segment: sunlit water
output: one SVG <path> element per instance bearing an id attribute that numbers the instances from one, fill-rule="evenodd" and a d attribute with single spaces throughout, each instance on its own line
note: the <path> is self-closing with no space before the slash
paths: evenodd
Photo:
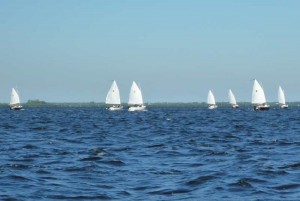
<path id="1" fill-rule="evenodd" d="M 255 112 L 250 108 L 233 109 L 225 107 L 212 110 L 202 107 L 173 107 L 169 108 L 159 107 L 153 108 L 149 107 L 147 112 L 107 111 L 102 108 L 27 108 L 22 111 L 11 111 L 6 108 L 0 108 L 0 200 L 171 200 L 300 200 L 300 110 L 297 106 L 284 111 L 274 108 L 266 112 Z"/>

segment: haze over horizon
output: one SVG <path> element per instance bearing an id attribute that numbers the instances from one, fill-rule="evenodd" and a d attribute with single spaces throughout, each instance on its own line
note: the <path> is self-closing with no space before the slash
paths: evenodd
<path id="1" fill-rule="evenodd" d="M 277 101 L 277 91 L 280 84 L 285 91 L 287 102 L 300 101 L 299 58 L 300 46 L 299 35 L 300 1 L 261 0 L 245 1 L 230 0 L 226 1 L 216 0 L 207 1 L 191 0 L 148 0 L 144 1 L 132 0 L 90 0 L 86 1 L 76 0 L 1 0 L 0 5 L 0 64 L 1 68 L 0 79 L 0 102 L 9 102 L 11 88 L 15 86 L 19 90 L 22 102 L 35 99 L 51 102 L 104 102 L 112 80 L 116 80 L 120 90 L 122 102 L 127 102 L 129 91 L 132 81 L 136 81 L 141 86 L 145 102 L 205 102 L 209 88 L 213 90 L 217 101 L 227 101 L 228 89 L 232 89 L 238 101 L 251 102 L 253 78 L 257 79 L 263 85 L 268 103 Z"/>

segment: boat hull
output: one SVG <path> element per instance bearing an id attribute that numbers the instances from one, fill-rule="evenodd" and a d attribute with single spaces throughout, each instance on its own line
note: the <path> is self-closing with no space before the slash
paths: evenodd
<path id="1" fill-rule="evenodd" d="M 270 106 L 268 105 L 256 105 L 258 106 L 254 106 L 254 110 L 257 111 L 266 111 L 270 109 Z"/>
<path id="2" fill-rule="evenodd" d="M 146 110 L 146 106 L 142 105 L 143 106 L 130 106 L 128 109 L 128 111 L 145 111 Z"/>
<path id="3" fill-rule="evenodd" d="M 209 105 L 208 109 L 215 109 L 219 106 L 216 105 Z"/>
<path id="4" fill-rule="evenodd" d="M 123 108 L 123 106 L 110 106 L 112 107 L 108 107 L 107 110 L 112 111 L 116 111 L 124 109 Z"/>
<path id="5" fill-rule="evenodd" d="M 288 105 L 284 104 L 280 106 L 280 108 L 285 109 L 289 108 L 288 107 Z"/>
<path id="6" fill-rule="evenodd" d="M 21 106 L 11 106 L 10 109 L 13 110 L 23 110 L 23 107 Z"/>
<path id="7" fill-rule="evenodd" d="M 235 104 L 231 106 L 233 107 L 231 108 L 237 109 L 235 108 L 239 108 L 239 105 Z"/>

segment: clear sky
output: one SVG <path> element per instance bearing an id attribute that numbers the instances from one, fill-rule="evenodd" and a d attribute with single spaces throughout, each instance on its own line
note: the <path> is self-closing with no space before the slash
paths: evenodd
<path id="1" fill-rule="evenodd" d="M 232 89 L 238 101 L 251 101 L 252 79 L 256 78 L 263 85 L 268 101 L 276 101 L 278 86 L 281 85 L 285 89 L 287 101 L 300 101 L 300 39 L 300 0 L 251 0 L 247 1 L 231 0 L 86 0 L 0 0 L 0 102 L 9 102 L 11 88 L 16 86 L 24 103 L 29 99 L 37 99 L 53 102 L 103 102 L 113 79 L 117 81 L 121 94 L 122 102 L 127 102 L 130 87 L 133 80 L 141 85 L 145 102 L 201 102 L 206 101 L 208 90 L 212 88 L 217 101 L 227 101 L 228 88 Z"/>

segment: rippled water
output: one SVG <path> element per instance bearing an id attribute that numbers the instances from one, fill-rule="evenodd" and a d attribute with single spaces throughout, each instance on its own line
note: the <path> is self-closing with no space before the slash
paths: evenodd
<path id="1" fill-rule="evenodd" d="M 11 111 L 6 108 L 0 108 L 0 200 L 7 200 L 170 200 L 300 200 L 300 110 L 297 106 L 286 110 L 272 109 L 266 112 L 255 112 L 248 108 L 234 109 L 223 107 L 211 111 L 206 108 L 175 108 L 149 108 L 148 112 L 107 111 L 101 108 L 28 108 L 23 111 Z"/>

